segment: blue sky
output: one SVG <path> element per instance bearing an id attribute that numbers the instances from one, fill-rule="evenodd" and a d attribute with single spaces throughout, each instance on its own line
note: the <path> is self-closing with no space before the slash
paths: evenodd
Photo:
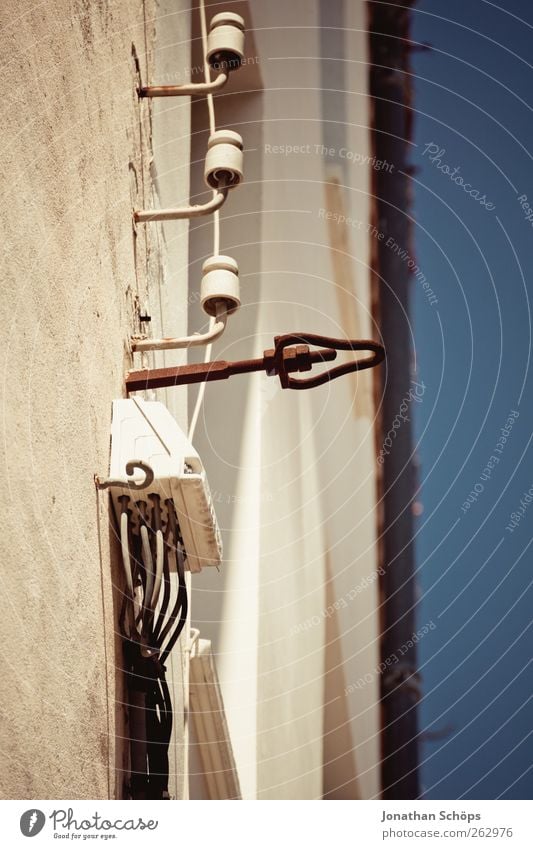
<path id="1" fill-rule="evenodd" d="M 415 239 L 417 259 L 439 301 L 431 306 L 421 286 L 413 281 L 413 315 L 418 373 L 426 385 L 423 403 L 417 404 L 415 425 L 424 511 L 417 521 L 417 564 L 421 598 L 418 611 L 419 626 L 434 621 L 437 627 L 421 640 L 418 652 L 425 691 L 420 713 L 422 730 L 445 734 L 440 739 L 426 740 L 422 749 L 422 780 L 426 798 L 532 798 L 533 792 L 532 617 L 533 499 L 523 497 L 533 485 L 531 342 L 533 221 L 528 221 L 526 203 L 533 205 L 533 66 L 530 62 L 533 37 L 533 3 L 508 0 L 504 9 L 483 0 L 421 0 L 413 12 L 415 41 L 431 43 L 433 50 L 413 54 L 416 119 L 413 151 Z"/>

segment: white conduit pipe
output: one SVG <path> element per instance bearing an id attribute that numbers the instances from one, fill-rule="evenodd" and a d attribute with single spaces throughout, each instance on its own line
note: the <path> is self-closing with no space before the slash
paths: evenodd
<path id="1" fill-rule="evenodd" d="M 174 350 L 205 345 L 220 337 L 224 332 L 227 322 L 227 309 L 225 304 L 221 302 L 217 309 L 216 317 L 210 320 L 210 327 L 207 332 L 202 334 L 198 333 L 187 337 L 177 338 L 170 337 L 159 339 L 132 339 L 132 350 L 138 351 Z"/>
<path id="2" fill-rule="evenodd" d="M 166 86 L 150 86 L 142 87 L 139 91 L 139 97 L 153 97 L 190 96 L 201 95 L 220 90 L 227 82 L 229 77 L 228 73 L 224 71 L 219 74 L 215 80 L 203 83 L 197 83 L 185 84 L 177 86 L 170 85 Z"/>
<path id="3" fill-rule="evenodd" d="M 132 351 L 145 351 L 170 350 L 207 345 L 204 361 L 208 361 L 212 354 L 212 343 L 223 334 L 227 323 L 227 308 L 222 302 L 210 322 L 209 330 L 205 333 L 179 338 L 145 339 L 132 339 Z M 135 212 L 135 221 L 160 221 L 196 217 L 214 211 L 213 228 L 213 255 L 218 256 L 220 248 L 220 223 L 219 210 L 228 194 L 228 188 L 222 184 L 213 194 L 213 198 L 204 205 L 178 209 L 144 210 Z M 206 87 L 211 85 L 210 69 L 206 58 L 207 50 L 207 26 L 204 0 L 200 0 L 200 18 L 202 42 L 204 57 L 204 74 Z M 193 434 L 206 391 L 203 383 L 199 390 L 191 425 Z M 213 95 L 208 92 L 207 99 L 210 135 L 214 134 L 216 127 Z"/>
<path id="4" fill-rule="evenodd" d="M 145 210 L 136 210 L 134 213 L 134 220 L 138 223 L 143 223 L 155 221 L 162 221 L 179 220 L 200 217 L 217 211 L 223 204 L 227 198 L 228 190 L 225 186 L 221 186 L 213 192 L 213 198 L 204 204 L 188 206 L 188 207 Z"/>

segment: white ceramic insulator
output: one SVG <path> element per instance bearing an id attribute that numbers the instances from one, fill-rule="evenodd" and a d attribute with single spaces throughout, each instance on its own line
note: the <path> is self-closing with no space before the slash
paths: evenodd
<path id="1" fill-rule="evenodd" d="M 208 186 L 214 189 L 220 188 L 224 179 L 226 187 L 231 188 L 240 184 L 243 179 L 243 141 L 239 134 L 230 130 L 217 130 L 209 138 L 204 171 L 204 177 Z"/>
<path id="2" fill-rule="evenodd" d="M 218 70 L 230 70 L 239 68 L 244 58 L 244 19 L 236 13 L 224 12 L 214 16 L 210 23 L 210 31 L 208 35 L 207 50 L 207 60 L 212 68 Z"/>
<path id="3" fill-rule="evenodd" d="M 228 315 L 234 313 L 241 305 L 237 262 L 233 258 L 221 255 L 211 257 L 204 262 L 202 269 L 203 274 L 201 285 L 201 304 L 205 312 L 211 316 L 215 316 L 217 309 L 222 302 L 226 308 Z"/>

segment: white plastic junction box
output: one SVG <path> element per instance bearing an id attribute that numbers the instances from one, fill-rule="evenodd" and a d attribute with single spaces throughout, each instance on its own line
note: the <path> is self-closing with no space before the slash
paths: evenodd
<path id="1" fill-rule="evenodd" d="M 141 513 L 151 506 L 158 495 L 163 526 L 168 522 L 167 502 L 170 498 L 174 505 L 186 554 L 186 567 L 192 572 L 198 572 L 206 566 L 219 566 L 222 558 L 222 541 L 205 472 L 199 456 L 163 403 L 135 398 L 113 400 L 112 414 L 110 478 L 113 482 L 110 489 L 116 516 L 121 514 L 124 495 L 129 498 L 128 508 L 131 512 L 132 531 L 135 532 Z M 137 489 L 128 484 L 141 485 L 147 476 L 138 468 L 131 477 L 127 477 L 126 464 L 140 461 L 153 471 L 153 480 L 147 488 Z"/>

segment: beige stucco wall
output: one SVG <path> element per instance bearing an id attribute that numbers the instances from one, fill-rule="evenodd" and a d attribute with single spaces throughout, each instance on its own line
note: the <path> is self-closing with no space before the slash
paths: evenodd
<path id="1" fill-rule="evenodd" d="M 0 58 L 4 88 L 3 103 L 0 231 L 4 319 L 2 323 L 2 420 L 1 463 L 3 484 L 1 552 L 5 604 L 0 626 L 3 679 L 0 733 L 0 796 L 4 798 L 103 798 L 121 795 L 124 758 L 120 643 L 114 628 L 121 581 L 106 495 L 96 496 L 92 475 L 107 473 L 111 400 L 123 395 L 123 373 L 130 361 L 126 340 L 138 330 L 137 305 L 157 310 L 170 282 L 161 276 L 166 254 L 160 251 L 160 232 L 142 230 L 132 237 L 132 206 L 152 202 L 150 164 L 151 128 L 159 145 L 165 131 L 163 119 L 149 126 L 149 104 L 139 105 L 136 93 L 137 75 L 131 49 L 134 45 L 143 77 L 154 72 L 153 40 L 158 10 L 153 2 L 54 0 L 41 5 L 5 0 L 0 11 Z M 188 193 L 188 111 L 176 113 L 177 148 L 184 170 L 170 176 L 181 200 Z M 169 248 L 179 255 L 172 285 L 186 287 L 186 247 Z M 177 36 L 173 59 L 188 66 L 189 41 Z M 169 313 L 173 331 L 185 331 L 186 316 Z M 183 14 L 175 32 L 187 28 L 188 12 L 184 2 L 173 6 Z M 180 776 L 183 753 L 178 747 L 174 770 Z"/>

